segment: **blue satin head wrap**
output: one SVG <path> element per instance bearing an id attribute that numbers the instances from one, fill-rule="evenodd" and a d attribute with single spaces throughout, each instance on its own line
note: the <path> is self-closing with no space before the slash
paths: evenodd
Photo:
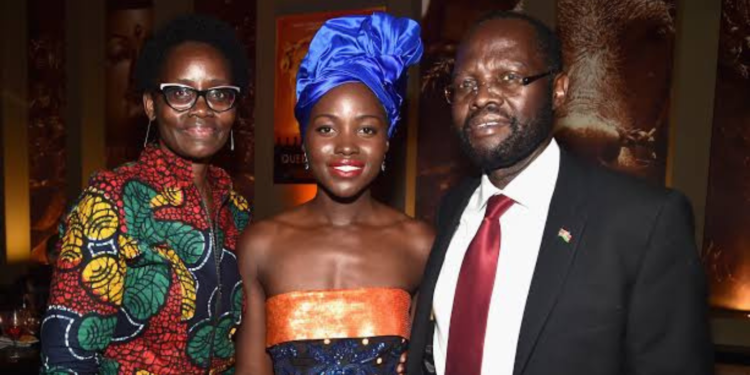
<path id="1" fill-rule="evenodd" d="M 308 53 L 302 61 L 297 75 L 295 115 L 303 138 L 307 127 L 311 110 L 321 97 L 332 89 L 345 83 L 360 82 L 369 87 L 382 104 L 388 117 L 389 124 L 388 133 L 389 138 L 394 132 L 406 88 L 405 71 L 409 66 L 418 62 L 423 52 L 419 25 L 413 20 L 406 18 L 397 18 L 385 13 L 377 12 L 369 16 L 347 16 L 328 20 L 315 35 L 310 44 Z"/>

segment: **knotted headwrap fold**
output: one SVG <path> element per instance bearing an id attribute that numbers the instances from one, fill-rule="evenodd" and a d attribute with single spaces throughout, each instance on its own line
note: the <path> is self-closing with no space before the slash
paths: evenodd
<path id="1" fill-rule="evenodd" d="M 422 55 L 423 48 L 420 36 L 420 26 L 414 21 L 407 18 L 397 18 L 383 12 L 377 12 L 369 16 L 347 16 L 328 20 L 315 35 L 309 47 L 309 51 L 301 63 L 297 76 L 295 116 L 300 126 L 301 136 L 305 136 L 311 110 L 321 97 L 332 89 L 345 83 L 360 82 L 366 85 L 382 103 L 389 121 L 388 136 L 391 137 L 394 132 L 406 88 L 405 71 L 409 66 L 418 62 Z"/>

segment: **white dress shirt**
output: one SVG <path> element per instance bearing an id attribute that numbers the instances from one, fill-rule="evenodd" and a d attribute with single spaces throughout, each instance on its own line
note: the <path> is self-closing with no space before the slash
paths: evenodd
<path id="1" fill-rule="evenodd" d="M 443 375 L 445 371 L 451 316 L 455 291 L 464 255 L 483 220 L 488 199 L 494 194 L 504 194 L 515 202 L 500 219 L 501 231 L 501 244 L 497 270 L 490 303 L 482 364 L 482 375 L 512 375 L 518 339 L 529 289 L 535 267 L 550 203 L 559 171 L 560 150 L 554 139 L 545 150 L 502 190 L 494 186 L 485 175 L 470 199 L 461 217 L 460 223 L 450 243 L 436 286 L 433 302 L 433 312 L 436 322 L 434 337 L 434 357 L 437 374 Z"/>

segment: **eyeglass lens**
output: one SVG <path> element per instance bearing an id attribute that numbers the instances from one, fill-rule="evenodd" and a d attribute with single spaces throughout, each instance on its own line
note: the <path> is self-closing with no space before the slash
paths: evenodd
<path id="1" fill-rule="evenodd" d="M 188 87 L 180 86 L 165 86 L 162 90 L 167 101 L 170 106 L 177 110 L 186 110 L 192 108 L 195 104 L 199 96 L 203 96 L 211 109 L 220 112 L 231 109 L 236 99 L 237 94 L 236 90 L 229 88 L 217 88 L 204 91 L 199 91 Z"/>

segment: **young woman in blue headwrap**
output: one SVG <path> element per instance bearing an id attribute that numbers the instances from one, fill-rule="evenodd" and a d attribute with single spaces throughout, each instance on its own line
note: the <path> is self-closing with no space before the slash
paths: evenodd
<path id="1" fill-rule="evenodd" d="M 310 202 L 253 225 L 243 234 L 240 244 L 240 266 L 248 301 L 237 354 L 238 374 L 395 374 L 400 358 L 407 348 L 410 325 L 410 305 L 417 291 L 434 234 L 428 226 L 376 201 L 371 195 L 370 186 L 381 170 L 403 99 L 407 67 L 419 61 L 422 53 L 419 26 L 413 20 L 376 13 L 371 16 L 352 16 L 328 20 L 314 38 L 297 76 L 297 102 L 295 114 L 299 123 L 309 167 L 318 184 L 318 193 Z"/>

